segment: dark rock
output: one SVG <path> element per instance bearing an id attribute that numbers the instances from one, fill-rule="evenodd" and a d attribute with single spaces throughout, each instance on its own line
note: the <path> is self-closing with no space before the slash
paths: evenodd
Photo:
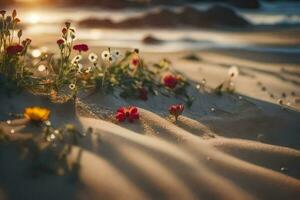
<path id="1" fill-rule="evenodd" d="M 144 37 L 142 41 L 144 44 L 158 44 L 162 43 L 162 40 L 160 40 L 151 35 L 148 35 Z"/>
<path id="2" fill-rule="evenodd" d="M 158 11 L 154 12 L 150 12 L 141 17 L 132 17 L 124 20 L 120 22 L 114 22 L 108 19 L 95 19 L 91 18 L 80 21 L 79 24 L 80 26 L 93 27 L 121 28 L 143 28 L 147 27 L 168 28 L 182 27 L 211 28 L 223 26 L 230 27 L 245 27 L 251 24 L 246 20 L 240 16 L 232 9 L 225 6 L 217 5 L 212 7 L 205 11 L 201 11 L 197 9 L 190 7 L 186 7 L 179 12 L 175 12 L 167 9 L 162 9 Z"/>
<path id="3" fill-rule="evenodd" d="M 178 25 L 179 25 L 179 23 L 177 14 L 167 9 L 162 9 L 156 12 L 151 12 L 147 14 L 142 17 L 135 17 L 124 20 L 125 21 L 120 22 L 120 26 L 123 27 L 133 27 L 131 28 L 140 27 L 174 27 Z"/>
<path id="4" fill-rule="evenodd" d="M 228 7 L 219 5 L 216 5 L 207 10 L 205 14 L 206 19 L 210 21 L 212 24 L 216 25 L 236 27 L 241 27 L 249 25 L 249 22 L 240 16 L 232 9 Z"/>
<path id="5" fill-rule="evenodd" d="M 189 54 L 185 56 L 184 55 L 183 59 L 191 61 L 195 61 L 196 62 L 203 60 L 195 54 Z"/>
<path id="6" fill-rule="evenodd" d="M 96 27 L 109 27 L 113 28 L 115 27 L 115 23 L 112 20 L 108 19 L 104 19 L 90 18 L 86 18 L 88 19 L 81 20 L 79 23 L 80 26 L 91 27 L 91 28 Z"/>

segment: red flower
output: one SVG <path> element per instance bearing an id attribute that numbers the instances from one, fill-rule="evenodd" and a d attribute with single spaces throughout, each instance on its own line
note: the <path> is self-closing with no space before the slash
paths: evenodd
<path id="1" fill-rule="evenodd" d="M 18 44 L 14 45 L 12 45 L 7 47 L 6 51 L 9 56 L 12 56 L 22 52 L 23 51 L 24 47 Z"/>
<path id="2" fill-rule="evenodd" d="M 163 81 L 164 85 L 167 87 L 171 88 L 171 89 L 175 88 L 178 82 L 178 80 L 176 76 L 171 74 L 164 76 Z"/>
<path id="3" fill-rule="evenodd" d="M 32 40 L 28 38 L 22 41 L 22 45 L 25 47 L 31 44 L 32 41 L 30 41 Z"/>
<path id="4" fill-rule="evenodd" d="M 131 62 L 132 64 L 132 65 L 136 67 L 136 65 L 137 67 L 139 63 L 139 59 L 135 58 L 134 59 L 133 58 Z"/>
<path id="5" fill-rule="evenodd" d="M 124 107 L 120 107 L 117 111 L 116 116 L 115 114 L 116 119 L 120 122 L 124 122 L 126 119 L 130 122 L 133 123 L 134 121 L 139 119 L 139 113 L 137 107 L 131 106 L 127 107 L 129 108 Z"/>
<path id="6" fill-rule="evenodd" d="M 139 91 L 139 98 L 142 100 L 147 101 L 148 99 L 148 91 L 143 87 L 144 88 L 140 88 Z"/>
<path id="7" fill-rule="evenodd" d="M 126 120 L 126 110 L 128 110 L 124 107 L 122 107 L 118 109 L 116 115 L 115 114 L 116 119 L 120 122 L 122 122 Z"/>
<path id="8" fill-rule="evenodd" d="M 81 52 L 83 52 L 81 51 L 85 52 L 89 50 L 89 47 L 85 44 L 77 44 L 79 45 L 74 45 L 73 49 L 78 51 Z"/>
<path id="9" fill-rule="evenodd" d="M 57 39 L 57 43 L 60 47 L 63 43 L 64 45 L 64 40 L 63 39 L 59 39 L 58 41 Z"/>
<path id="10" fill-rule="evenodd" d="M 64 29 L 63 27 L 62 32 L 64 36 L 67 32 L 67 29 L 65 28 Z"/>
<path id="11" fill-rule="evenodd" d="M 179 115 L 181 115 L 184 110 L 184 105 L 182 104 L 176 104 L 169 107 L 169 113 L 175 117 L 176 121 L 177 121 Z"/>

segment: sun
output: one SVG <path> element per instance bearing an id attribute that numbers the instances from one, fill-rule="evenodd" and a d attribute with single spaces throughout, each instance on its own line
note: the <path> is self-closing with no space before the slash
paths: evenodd
<path id="1" fill-rule="evenodd" d="M 40 17 L 38 13 L 29 13 L 28 16 L 25 17 L 25 19 L 28 23 L 35 24 L 39 22 Z"/>

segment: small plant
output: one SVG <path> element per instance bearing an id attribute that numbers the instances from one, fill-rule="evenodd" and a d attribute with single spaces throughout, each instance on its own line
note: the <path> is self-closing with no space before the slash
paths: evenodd
<path id="1" fill-rule="evenodd" d="M 120 121 L 118 122 L 123 122 L 127 119 L 130 123 L 132 123 L 137 120 L 138 120 L 140 116 L 139 113 L 138 108 L 133 106 L 129 106 L 128 108 L 124 107 L 120 107 L 117 111 L 115 116 L 116 120 Z"/>
<path id="2" fill-rule="evenodd" d="M 24 80 L 25 76 L 29 73 L 26 67 L 26 58 L 28 50 L 31 40 L 29 39 L 22 40 L 23 33 L 21 29 L 17 30 L 17 28 L 20 22 L 20 18 L 17 18 L 17 13 L 14 9 L 11 15 L 7 15 L 5 10 L 1 10 L 0 13 L 0 75 L 10 79 L 10 81 L 13 81 L 20 85 Z"/>
<path id="3" fill-rule="evenodd" d="M 234 81 L 239 74 L 239 69 L 235 66 L 233 66 L 229 68 L 228 72 L 228 76 L 226 80 L 215 88 L 215 92 L 220 95 L 221 95 L 223 91 L 230 93 L 234 93 L 235 89 L 235 86 Z"/>
<path id="4" fill-rule="evenodd" d="M 183 113 L 184 109 L 184 105 L 182 104 L 176 104 L 169 107 L 169 113 L 173 116 L 175 117 L 175 121 L 177 121 L 179 116 Z"/>

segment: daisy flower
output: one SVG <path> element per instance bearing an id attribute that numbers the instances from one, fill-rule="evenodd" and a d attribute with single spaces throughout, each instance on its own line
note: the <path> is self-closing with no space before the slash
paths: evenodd
<path id="1" fill-rule="evenodd" d="M 232 79 L 236 78 L 239 74 L 239 69 L 235 66 L 231 66 L 228 71 L 228 74 L 231 79 Z"/>
<path id="2" fill-rule="evenodd" d="M 109 51 L 104 51 L 101 53 L 101 57 L 103 61 L 109 61 L 110 57 L 111 57 L 111 55 Z"/>
<path id="3" fill-rule="evenodd" d="M 72 59 L 71 63 L 73 64 L 77 64 L 83 59 L 82 55 L 77 55 Z"/>
<path id="4" fill-rule="evenodd" d="M 69 85 L 69 89 L 74 90 L 76 87 L 76 85 L 72 83 L 72 84 Z"/>
<path id="5" fill-rule="evenodd" d="M 88 58 L 90 62 L 95 64 L 95 62 L 96 64 L 98 60 L 98 56 L 94 53 L 90 53 L 88 57 Z"/>
<path id="6" fill-rule="evenodd" d="M 111 53 L 111 54 L 115 61 L 119 59 L 121 56 L 121 52 L 118 50 L 113 50 Z"/>

